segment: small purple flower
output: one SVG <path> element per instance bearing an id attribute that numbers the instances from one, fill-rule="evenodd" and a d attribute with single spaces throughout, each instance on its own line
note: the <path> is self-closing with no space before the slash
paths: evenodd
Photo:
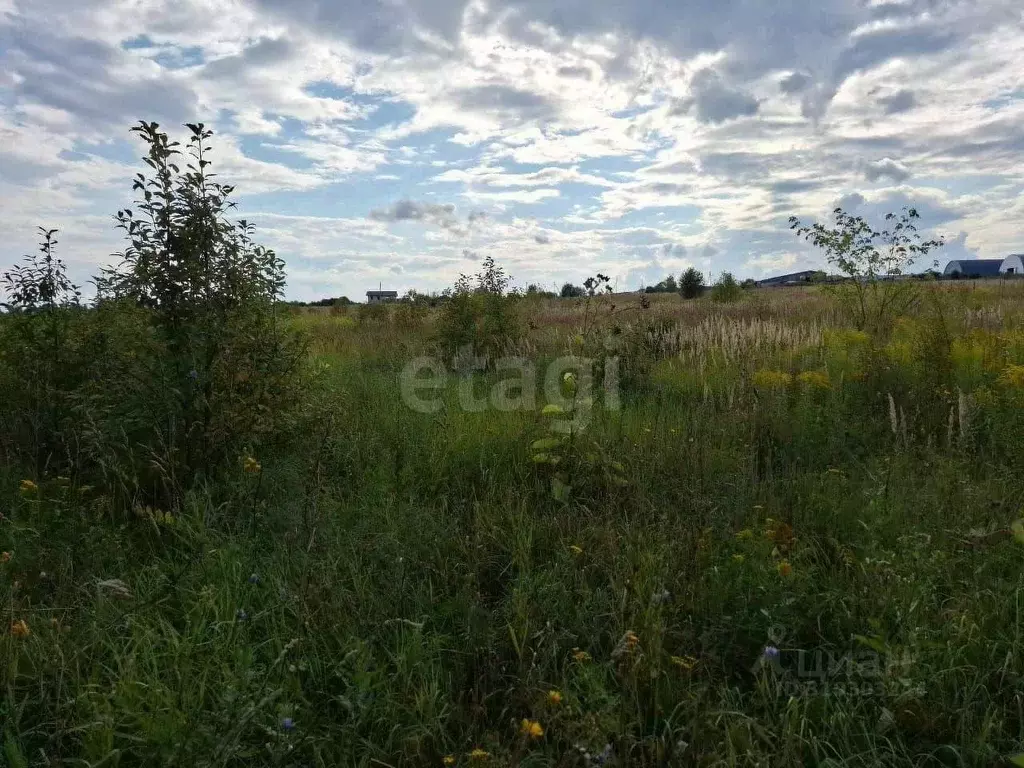
<path id="1" fill-rule="evenodd" d="M 766 646 L 763 652 L 763 656 L 766 660 L 770 661 L 774 661 L 779 658 L 780 652 L 778 648 L 774 646 Z"/>
<path id="2" fill-rule="evenodd" d="M 255 585 L 259 585 L 261 580 L 258 574 L 252 573 L 248 578 L 248 583 Z"/>
<path id="3" fill-rule="evenodd" d="M 236 614 L 237 620 L 243 622 L 247 620 L 248 616 L 247 612 L 243 609 L 239 609 Z"/>
<path id="4" fill-rule="evenodd" d="M 281 722 L 281 726 L 283 730 L 288 731 L 292 731 L 295 727 L 294 720 L 290 717 L 284 717 Z"/>
<path id="5" fill-rule="evenodd" d="M 193 369 L 189 371 L 188 376 L 189 379 L 194 382 L 198 379 L 198 371 L 194 369 Z"/>

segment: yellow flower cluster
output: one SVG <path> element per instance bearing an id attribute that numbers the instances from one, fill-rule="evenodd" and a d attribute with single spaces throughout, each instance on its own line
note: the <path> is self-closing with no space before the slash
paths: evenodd
<path id="1" fill-rule="evenodd" d="M 865 332 L 853 329 L 839 329 L 826 331 L 824 335 L 824 341 L 826 346 L 833 347 L 846 348 L 866 345 L 870 340 L 870 336 Z"/>
<path id="2" fill-rule="evenodd" d="M 561 704 L 563 698 L 561 692 L 553 689 L 548 691 L 548 700 L 551 704 L 556 705 Z"/>
<path id="3" fill-rule="evenodd" d="M 783 389 L 789 386 L 792 382 L 792 377 L 788 372 L 773 370 L 763 369 L 754 373 L 752 380 L 753 385 L 760 389 Z"/>
<path id="4" fill-rule="evenodd" d="M 692 656 L 687 655 L 685 656 L 671 656 L 670 661 L 676 666 L 686 671 L 692 670 L 696 665 L 698 660 Z"/>
<path id="5" fill-rule="evenodd" d="M 827 372 L 821 371 L 806 371 L 799 374 L 797 378 L 800 384 L 807 389 L 827 390 L 831 388 L 831 382 Z"/>
<path id="6" fill-rule="evenodd" d="M 541 738 L 544 734 L 544 729 L 538 721 L 532 721 L 528 719 L 523 719 L 520 728 L 521 733 L 525 735 L 529 738 Z"/>
<path id="7" fill-rule="evenodd" d="M 591 660 L 591 655 L 587 652 L 577 647 L 572 649 L 572 655 L 575 661 L 579 663 L 583 663 Z"/>
<path id="8" fill-rule="evenodd" d="M 38 485 L 33 481 L 29 479 L 25 479 L 20 482 L 19 489 L 21 494 L 25 496 L 35 494 L 38 490 Z"/>
<path id="9" fill-rule="evenodd" d="M 490 757 L 490 753 L 478 747 L 473 749 L 469 754 L 470 760 L 478 760 L 480 761 L 485 760 Z"/>
<path id="10" fill-rule="evenodd" d="M 22 619 L 20 619 L 11 623 L 11 633 L 13 637 L 20 639 L 27 638 L 31 633 L 30 629 L 26 622 Z"/>
<path id="11" fill-rule="evenodd" d="M 1024 365 L 1009 365 L 1002 373 L 999 378 L 999 383 L 1007 387 L 1024 389 Z"/>
<path id="12" fill-rule="evenodd" d="M 250 456 L 246 456 L 243 460 L 243 472 L 250 474 L 258 474 L 261 470 L 261 465 L 256 459 Z"/>

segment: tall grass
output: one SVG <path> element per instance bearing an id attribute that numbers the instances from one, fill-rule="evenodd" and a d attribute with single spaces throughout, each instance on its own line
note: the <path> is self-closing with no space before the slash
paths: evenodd
<path id="1" fill-rule="evenodd" d="M 587 435 L 623 465 L 628 485 L 555 501 L 529 447 L 548 427 L 539 412 L 462 412 L 451 379 L 440 414 L 420 414 L 402 406 L 397 373 L 410 357 L 433 349 L 435 317 L 308 313 L 290 319 L 308 337 L 315 380 L 293 428 L 255 457 L 260 471 L 238 471 L 212 490 L 193 489 L 178 509 L 139 508 L 127 523 L 111 524 L 114 497 L 103 488 L 5 466 L 0 591 L 6 631 L 1 639 L 3 753 L 9 765 L 441 765 L 448 757 L 460 765 L 992 765 L 1021 747 L 1024 650 L 1021 637 L 1022 547 L 1010 530 L 1024 503 L 1024 384 L 1012 372 L 1023 363 L 1024 284 L 935 289 L 942 316 L 923 307 L 884 339 L 843 329 L 828 297 L 814 290 L 757 292 L 732 305 L 657 296 L 646 311 L 622 296 L 605 319 L 635 343 L 655 333 L 650 374 L 632 384 L 620 412 L 599 412 Z M 530 348 L 542 360 L 568 349 L 583 320 L 583 301 L 523 301 Z M 542 737 L 522 731 L 522 720 L 541 725 Z"/>

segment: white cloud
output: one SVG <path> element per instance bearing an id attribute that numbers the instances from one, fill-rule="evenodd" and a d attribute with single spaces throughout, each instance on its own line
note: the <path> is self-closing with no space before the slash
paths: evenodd
<path id="1" fill-rule="evenodd" d="M 804 264 L 815 255 L 795 246 L 783 222 L 790 213 L 821 218 L 841 198 L 874 215 L 900 203 L 918 204 L 927 228 L 950 228 L 961 248 L 989 256 L 1023 248 L 1021 193 L 1024 189 L 1024 26 L 1017 2 L 1002 0 L 973 3 L 824 1 L 779 7 L 773 4 L 594 0 L 156 0 L 0 0 L 0 154 L 3 251 L 24 248 L 37 219 L 67 229 L 61 246 L 81 269 L 105 259 L 118 240 L 106 216 L 128 202 L 137 146 L 127 143 L 127 128 L 140 117 L 173 127 L 200 118 L 216 128 L 214 167 L 224 181 L 237 184 L 243 209 L 259 193 L 259 212 L 278 206 L 303 216 L 259 217 L 305 289 L 314 290 L 319 269 L 328 284 L 385 279 L 396 266 L 403 278 L 437 286 L 462 262 L 462 247 L 499 254 L 542 283 L 599 264 L 617 276 L 684 257 L 740 272 Z M 448 212 L 446 200 L 466 200 L 472 207 Z M 423 216 L 398 217 L 403 201 Z"/>

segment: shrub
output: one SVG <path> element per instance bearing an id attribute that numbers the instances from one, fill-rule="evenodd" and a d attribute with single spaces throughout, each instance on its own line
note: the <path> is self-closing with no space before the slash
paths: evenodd
<path id="1" fill-rule="evenodd" d="M 518 294 L 509 290 L 511 280 L 493 258 L 489 256 L 483 260 L 481 271 L 473 276 L 461 275 L 453 287 L 444 292 L 448 299 L 443 306 L 438 320 L 437 339 L 445 355 L 474 356 L 481 355 L 488 359 L 498 354 L 521 336 L 521 330 L 517 304 Z"/>
<path id="2" fill-rule="evenodd" d="M 743 290 L 737 282 L 734 276 L 728 272 L 723 272 L 711 290 L 711 299 L 716 302 L 723 303 L 729 303 L 737 301 L 742 295 Z"/>
<path id="3" fill-rule="evenodd" d="M 918 300 L 921 288 L 913 283 L 896 279 L 907 274 L 916 260 L 943 246 L 943 239 L 923 241 L 917 230 L 916 221 L 920 218 L 916 208 L 904 208 L 900 214 L 890 213 L 885 216 L 888 229 L 876 230 L 862 217 L 850 214 L 838 207 L 833 212 L 835 225 L 829 228 L 819 222 L 804 227 L 796 217 L 790 217 L 791 228 L 800 236 L 825 251 L 829 263 L 835 265 L 847 279 L 831 289 L 859 330 L 874 332 L 888 329 L 896 318 L 910 309 Z"/>
<path id="4" fill-rule="evenodd" d="M 47 470 L 64 471 L 70 446 L 66 433 L 72 405 L 71 396 L 82 380 L 79 290 L 68 278 L 65 263 L 55 256 L 56 230 L 40 228 L 41 240 L 38 253 L 26 256 L 23 262 L 2 275 L 1 283 L 10 300 L 3 305 L 9 313 L 0 329 L 0 390 L 3 399 L 0 408 L 0 440 L 9 464 L 26 463 L 40 476 Z"/>
<path id="5" fill-rule="evenodd" d="M 119 264 L 97 277 L 97 306 L 80 317 L 75 343 L 79 353 L 71 359 L 52 343 L 34 356 L 64 373 L 66 397 L 55 398 L 67 423 L 66 404 L 74 406 L 74 441 L 81 462 L 75 470 L 95 473 L 130 500 L 176 508 L 191 487 L 230 468 L 245 449 L 275 431 L 296 395 L 303 344 L 278 321 L 276 305 L 284 284 L 283 264 L 272 251 L 253 243 L 251 224 L 226 218 L 232 186 L 217 182 L 209 171 L 210 133 L 202 124 L 189 124 L 190 138 L 184 151 L 153 123 L 143 122 L 133 129 L 149 146 L 146 160 L 152 175 L 138 174 L 132 188 L 139 193 L 138 216 L 130 208 L 119 211 L 116 217 L 129 242 Z M 43 263 L 12 274 L 14 304 L 24 305 L 35 335 L 45 330 L 57 316 L 69 317 L 72 301 L 59 305 L 57 297 L 70 291 L 60 263 L 52 260 L 52 241 L 47 237 Z M 60 419 L 51 419 L 45 427 L 51 449 L 62 439 Z M 17 384 L 23 392 L 38 388 L 35 377 L 19 371 Z"/>

